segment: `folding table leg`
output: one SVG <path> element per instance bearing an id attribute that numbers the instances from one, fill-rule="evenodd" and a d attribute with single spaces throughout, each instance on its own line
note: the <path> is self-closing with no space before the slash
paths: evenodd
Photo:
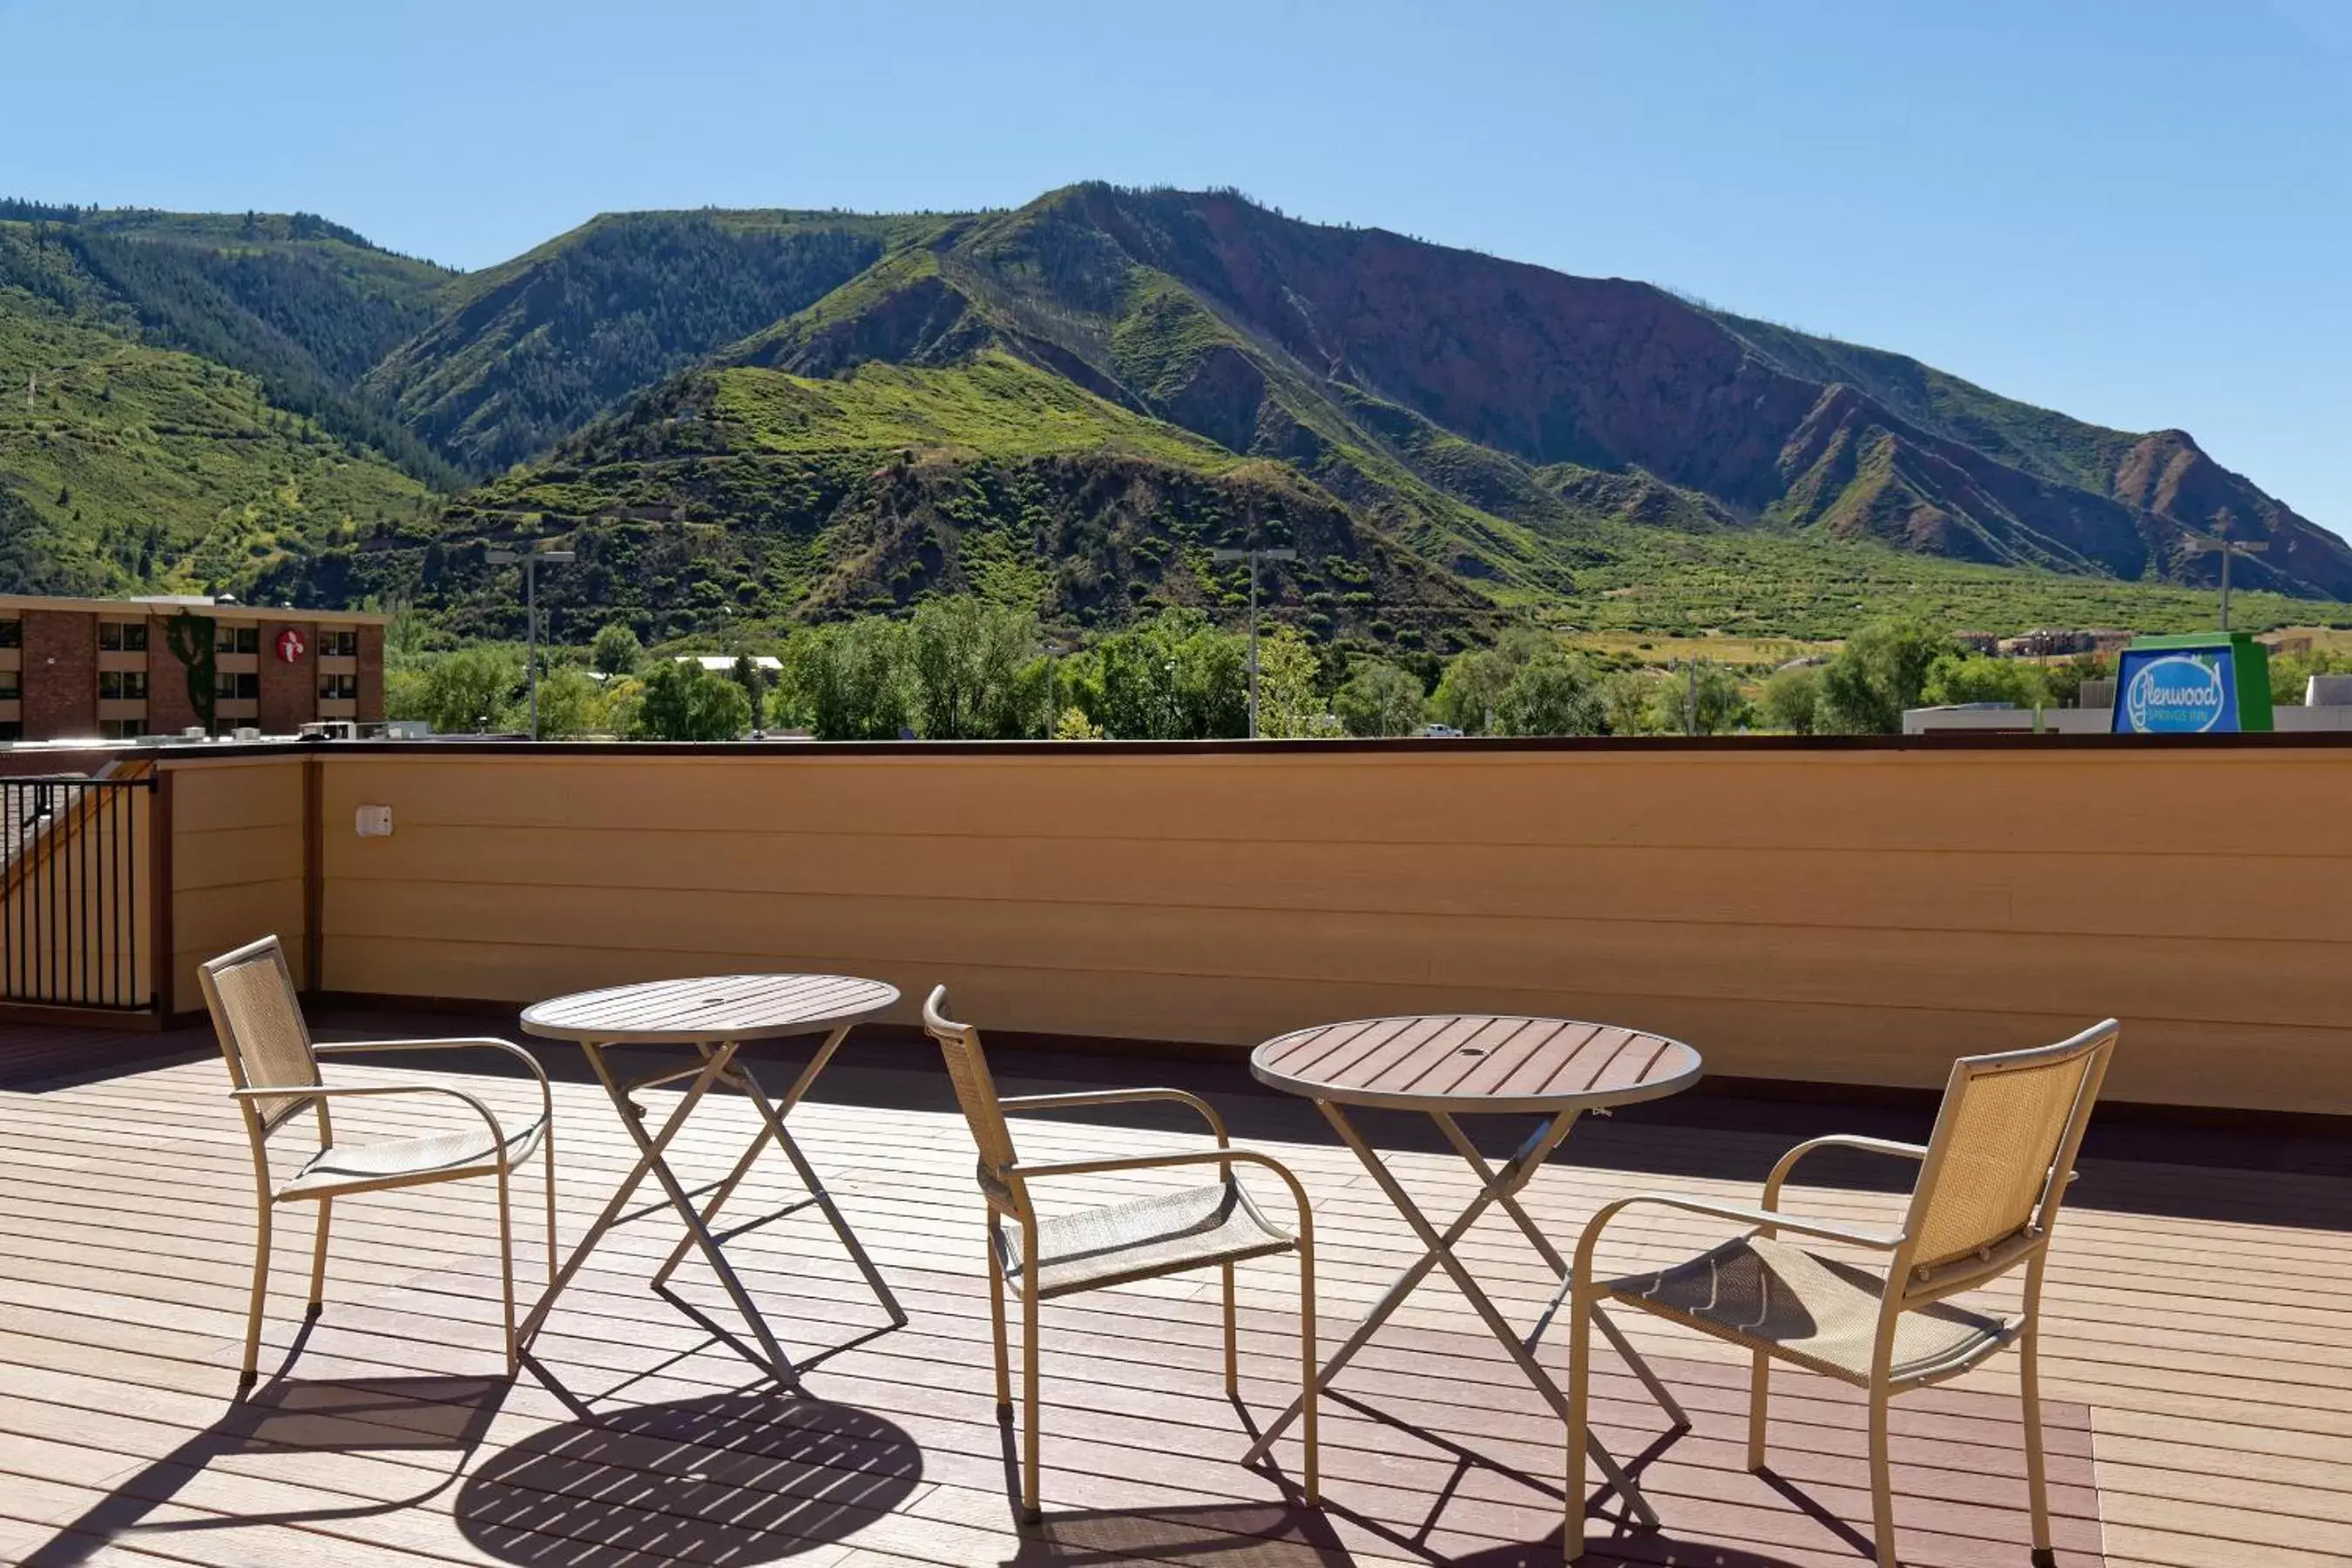
<path id="1" fill-rule="evenodd" d="M 692 1202 L 690 1195 L 667 1165 L 661 1146 L 646 1134 L 638 1118 L 631 1113 L 625 1089 L 613 1077 L 599 1047 L 587 1047 L 591 1063 L 623 1112 L 623 1122 L 643 1152 L 644 1162 L 667 1194 L 671 1204 L 764 1352 L 767 1370 L 784 1383 L 798 1382 L 797 1367 L 786 1355 Z M 698 1090 L 723 1075 L 738 1047 L 734 1041 L 719 1045 L 694 1082 Z M 682 1104 L 663 1130 L 665 1140 L 682 1121 L 683 1115 L 700 1097 L 697 1092 Z"/>
<path id="2" fill-rule="evenodd" d="M 765 1148 L 772 1131 L 765 1124 L 759 1134 L 747 1148 L 727 1177 L 723 1179 L 701 1211 L 705 1226 L 710 1226 Z M 845 1025 L 833 1031 L 797 1078 L 778 1108 L 777 1123 L 794 1108 L 846 1037 L 850 1026 Z M 683 1237 L 652 1279 L 656 1289 L 667 1283 L 693 1245 L 692 1236 Z M 741 1080 L 749 1070 L 739 1065 L 727 1077 L 731 1080 Z M 707 1061 L 713 1053 L 715 1046 L 704 1045 L 698 1047 Z"/>
<path id="3" fill-rule="evenodd" d="M 820 1208 L 866 1281 L 896 1326 L 903 1327 L 910 1320 L 783 1122 L 783 1118 L 803 1095 L 817 1072 L 847 1031 L 839 1029 L 800 1077 L 781 1106 L 771 1102 L 749 1068 L 739 1065 L 734 1075 L 765 1122 L 765 1136 L 772 1137 L 791 1163 L 802 1185 Z"/>
<path id="4" fill-rule="evenodd" d="M 589 1042 L 583 1047 L 625 1126 L 630 1128 L 640 1144 L 641 1156 L 573 1249 L 518 1331 L 519 1342 L 527 1344 L 533 1339 L 559 1297 L 614 1224 L 649 1171 L 656 1157 L 667 1147 L 716 1079 L 724 1063 L 716 1059 L 704 1065 L 656 1135 L 647 1142 L 632 1104 L 605 1066 L 600 1046 Z"/>
<path id="5" fill-rule="evenodd" d="M 796 1108 L 845 1039 L 851 1026 L 844 1025 L 831 1033 L 780 1100 L 772 1100 L 747 1065 L 738 1059 L 722 1077 L 749 1099 L 762 1120 L 762 1128 L 729 1173 L 712 1193 L 700 1213 L 704 1226 L 709 1227 L 772 1141 L 780 1144 L 809 1197 L 824 1214 L 896 1326 L 906 1326 L 908 1317 L 784 1125 L 784 1120 Z M 666 1284 L 694 1245 L 694 1236 L 682 1237 L 653 1278 L 656 1289 Z M 707 1055 L 715 1047 L 701 1047 Z"/>
<path id="6" fill-rule="evenodd" d="M 1526 1183 L 1572 1127 L 1577 1113 L 1564 1112 L 1538 1127 L 1444 1234 L 1448 1246 L 1460 1239 L 1492 1202 Z M 1316 1382 L 1318 1390 L 1328 1389 L 1333 1380 L 1437 1265 L 1437 1252 L 1429 1251 L 1402 1272 L 1324 1365 Z M 1304 1394 L 1293 1402 L 1267 1428 L 1244 1457 L 1244 1463 L 1254 1463 L 1265 1456 L 1304 1408 Z M 1316 1102 L 1343 1131 L 1343 1138 L 1357 1147 L 1352 1131 L 1327 1103 Z"/>
<path id="7" fill-rule="evenodd" d="M 1570 1267 L 1518 1204 L 1515 1195 L 1504 1194 L 1496 1202 L 1514 1221 L 1545 1263 L 1562 1281 L 1561 1290 L 1521 1342 L 1524 1349 L 1532 1355 L 1570 1286 Z M 1675 1426 L 1688 1427 L 1692 1423 L 1676 1398 L 1612 1321 L 1596 1308 L 1592 1312 L 1593 1322 L 1619 1356 L 1628 1365 Z M 1486 1159 L 1450 1113 L 1432 1112 L 1432 1117 L 1456 1150 L 1483 1180 L 1492 1184 L 1496 1175 Z"/>
<path id="8" fill-rule="evenodd" d="M 1454 1255 L 1452 1247 L 1467 1227 L 1460 1222 L 1441 1236 L 1335 1103 L 1317 1102 L 1420 1238 L 1531 1384 L 1562 1420 L 1568 1418 L 1568 1399 L 1527 1348 L 1470 1271 Z M 1634 1483 L 1598 1437 L 1588 1430 L 1586 1447 L 1596 1466 L 1645 1522 L 1656 1526 L 1658 1518 Z M 1492 1192 L 1500 1202 L 1505 1189 L 1491 1182 L 1481 1196 Z"/>

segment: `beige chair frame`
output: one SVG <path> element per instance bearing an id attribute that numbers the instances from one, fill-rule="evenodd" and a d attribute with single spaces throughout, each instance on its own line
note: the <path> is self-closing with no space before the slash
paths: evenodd
<path id="1" fill-rule="evenodd" d="M 232 1082 L 231 1097 L 242 1113 L 256 1172 L 257 1237 L 247 1336 L 237 1395 L 241 1401 L 256 1384 L 277 1206 L 292 1202 L 315 1201 L 318 1206 L 307 1320 L 321 1314 L 333 1198 L 480 1176 L 497 1178 L 507 1370 L 510 1377 L 519 1368 L 509 1147 L 529 1129 L 509 1135 L 491 1109 L 474 1094 L 447 1085 L 407 1083 L 323 1084 L 318 1071 L 318 1058 L 364 1053 L 471 1048 L 499 1051 L 520 1062 L 537 1081 L 542 1104 L 539 1124 L 545 1190 L 548 1271 L 551 1283 L 555 1270 L 555 1178 L 551 1092 L 545 1072 L 530 1053 L 510 1042 L 491 1037 L 317 1043 L 311 1039 L 279 942 L 273 934 L 200 965 L 200 983 Z M 315 1110 L 318 1152 L 333 1145 L 330 1100 L 424 1094 L 457 1100 L 484 1123 L 492 1141 L 489 1159 L 362 1177 L 290 1191 L 272 1181 L 268 1139 L 307 1104 Z M 273 964 L 281 997 L 309 1062 L 308 1081 L 257 1082 L 253 1079 L 231 1007 L 222 995 L 219 976 L 229 970 L 262 961 Z"/>
<path id="2" fill-rule="evenodd" d="M 980 1179 L 989 1215 L 988 1273 L 998 1419 L 1010 1423 L 1013 1411 L 1001 1228 L 1008 1221 L 1020 1228 L 1020 1296 L 1023 1325 L 1021 1510 L 1024 1521 L 1040 1520 L 1039 1278 L 1038 1218 L 1028 1190 L 1030 1181 L 1214 1163 L 1222 1181 L 1231 1185 L 1236 1161 L 1271 1171 L 1288 1187 L 1299 1221 L 1293 1243 L 1299 1265 L 1304 1500 L 1312 1507 L 1319 1499 L 1316 1307 L 1312 1211 L 1304 1185 L 1284 1163 L 1258 1151 L 1232 1146 L 1222 1115 L 1198 1095 L 1168 1087 L 1003 1097 L 996 1094 L 976 1027 L 948 1018 L 946 987 L 935 987 L 922 1008 L 926 1030 L 949 1056 L 951 1075 L 982 1152 Z M 1050 1163 L 1024 1163 L 1014 1156 L 1003 1112 L 1037 1113 L 1151 1101 L 1182 1104 L 1201 1114 L 1215 1140 L 1216 1148 Z M 1239 1399 L 1235 1265 L 1222 1263 L 1224 1385 L 1227 1396 Z M 1206 1265 L 1180 1262 L 1129 1279 L 1161 1277 Z"/>
<path id="3" fill-rule="evenodd" d="M 1741 1345 L 1752 1351 L 1747 1465 L 1753 1471 L 1765 1467 L 1769 1370 L 1777 1358 L 1862 1387 L 1867 1391 L 1874 1546 L 1880 1568 L 1898 1568 L 1888 1451 L 1888 1405 L 1893 1395 L 1960 1375 L 2013 1342 L 2020 1349 L 2021 1388 L 2034 1563 L 2046 1568 L 2053 1562 L 2040 1404 L 2038 1335 L 2047 1253 L 2081 1142 L 2119 1033 L 2118 1022 L 2110 1018 L 2057 1045 L 1958 1059 L 1952 1067 L 1935 1131 L 1925 1146 L 1842 1134 L 1813 1139 L 1789 1151 L 1769 1173 L 1758 1209 L 1663 1194 L 1635 1194 L 1599 1209 L 1583 1230 L 1573 1261 L 1566 1546 L 1577 1549 L 1583 1529 L 1591 1323 L 1601 1302 L 1658 1311 L 1641 1296 L 1612 1289 L 1593 1275 L 1594 1251 L 1606 1227 L 1623 1211 L 1640 1205 L 1661 1207 L 1753 1226 L 1752 1235 L 1772 1237 L 1781 1231 L 1888 1254 L 1869 1372 L 1858 1376 L 1790 1356 L 1770 1342 L 1667 1314 L 1666 1319 Z M 1950 1169 L 1966 1100 L 1973 1085 L 2006 1073 L 2070 1067 L 2080 1074 L 2048 1168 L 2041 1173 L 2026 1223 L 1956 1258 L 1917 1262 L 1918 1246 Z M 1780 1190 L 1803 1156 L 1835 1146 L 1917 1161 L 1921 1168 L 1900 1230 L 1884 1233 L 1787 1215 L 1780 1209 Z M 1999 1336 L 1970 1354 L 1895 1376 L 1891 1373 L 1896 1330 L 1902 1313 L 1988 1284 L 2022 1266 L 2026 1269 L 2021 1310 Z M 1572 1563 L 1581 1549 L 1563 1551 Z"/>

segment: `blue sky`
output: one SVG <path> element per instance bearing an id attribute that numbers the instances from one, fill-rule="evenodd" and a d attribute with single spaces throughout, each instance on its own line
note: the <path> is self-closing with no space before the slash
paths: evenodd
<path id="1" fill-rule="evenodd" d="M 1958 0 L 1937 5 L 1809 0 L 1475 3 L 927 4 L 555 0 L 0 0 L 0 193 L 88 204 L 321 212 L 394 248 L 470 268 L 505 258 L 606 209 L 705 205 L 955 208 L 1014 205 L 1073 179 L 1235 186 L 1298 216 L 1383 226 L 1560 268 L 1661 281 L 1736 310 L 1913 354 L 2002 392 L 2124 428 L 2187 427 L 2216 456 L 2323 524 L 2352 533 L 2352 0 Z"/>

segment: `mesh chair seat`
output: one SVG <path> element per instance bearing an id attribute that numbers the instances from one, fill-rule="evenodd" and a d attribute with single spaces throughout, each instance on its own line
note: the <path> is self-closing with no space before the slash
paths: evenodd
<path id="1" fill-rule="evenodd" d="M 1607 1280 L 1599 1289 L 1616 1298 L 1743 1345 L 1766 1347 L 1785 1359 L 1848 1382 L 1867 1384 L 1885 1281 L 1875 1274 L 1778 1239 L 1757 1235 L 1736 1239 L 1668 1268 Z M 2011 1342 L 2016 1325 L 1942 1301 L 1906 1310 L 1897 1319 L 1891 1371 L 1895 1382 L 1948 1375 L 1969 1368 Z"/>
<path id="2" fill-rule="evenodd" d="M 354 1145 L 330 1145 L 307 1160 L 295 1177 L 278 1191 L 280 1199 L 316 1197 L 359 1186 L 398 1181 L 494 1163 L 497 1142 L 488 1128 L 478 1124 L 445 1132 Z M 505 1142 L 509 1164 L 520 1163 L 538 1148 L 543 1131 L 543 1120 L 537 1117 L 507 1135 Z"/>
<path id="3" fill-rule="evenodd" d="M 1073 1291 L 1136 1281 L 1193 1267 L 1235 1261 L 1291 1251 L 1294 1238 L 1267 1221 L 1238 1182 L 1229 1181 L 1155 1194 L 1038 1221 L 1039 1298 L 1045 1299 Z M 1007 1273 L 1017 1277 L 1023 1266 L 1020 1231 L 1004 1226 L 997 1231 Z"/>

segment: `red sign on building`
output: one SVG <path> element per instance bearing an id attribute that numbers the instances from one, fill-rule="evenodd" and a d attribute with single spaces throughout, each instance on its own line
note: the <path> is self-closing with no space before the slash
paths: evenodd
<path id="1" fill-rule="evenodd" d="M 275 643 L 277 656 L 283 662 L 291 664 L 299 662 L 306 650 L 306 643 L 298 629 L 287 628 L 279 633 Z"/>

